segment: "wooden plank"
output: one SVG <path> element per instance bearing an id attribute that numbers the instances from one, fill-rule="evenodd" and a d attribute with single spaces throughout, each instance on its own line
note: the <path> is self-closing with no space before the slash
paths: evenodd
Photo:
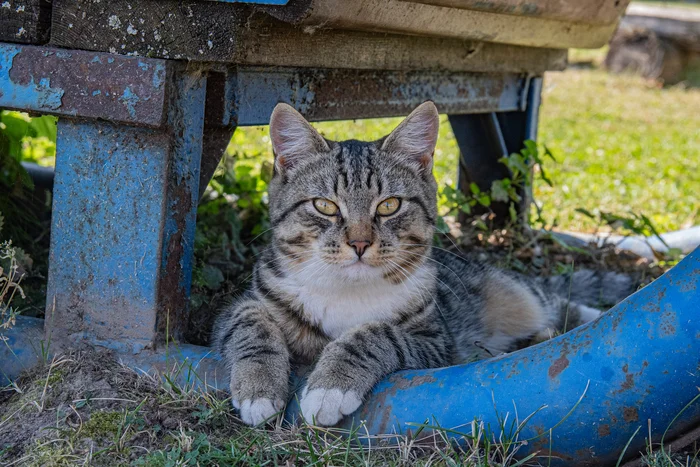
<path id="1" fill-rule="evenodd" d="M 311 34 L 278 22 L 271 23 L 269 19 L 252 30 L 242 30 L 239 44 L 232 62 L 249 65 L 271 65 L 294 67 L 370 69 L 385 70 L 415 70 L 436 69 L 452 71 L 525 72 L 539 74 L 547 70 L 562 70 L 567 65 L 565 51 L 558 49 L 541 49 L 467 40 L 387 34 L 379 34 L 359 31 L 319 30 Z"/>
<path id="2" fill-rule="evenodd" d="M 616 23 L 624 13 L 629 1 L 609 0 L 540 0 L 536 2 L 529 0 L 493 0 L 489 1 L 477 0 L 402 0 L 402 1 L 461 9 L 484 11 L 494 13 L 569 21 L 575 23 L 582 23 L 600 25 L 607 25 Z"/>
<path id="3" fill-rule="evenodd" d="M 9 42 L 29 44 L 42 44 L 48 41 L 50 27 L 51 9 L 51 0 L 4 0 L 0 6 L 0 42 Z"/>
<path id="4" fill-rule="evenodd" d="M 566 66 L 566 51 L 554 49 L 538 49 L 466 40 L 325 29 L 306 31 L 240 6 L 169 0 L 142 3 L 138 9 L 128 10 L 129 0 L 100 1 L 96 0 L 54 0 L 52 44 L 69 48 L 79 48 L 125 54 L 245 65 L 392 70 L 412 70 L 435 69 L 454 71 L 525 72 L 539 74 L 547 70 L 560 70 Z"/>
<path id="5" fill-rule="evenodd" d="M 291 5 L 286 13 L 281 7 L 269 7 L 264 10 L 281 19 L 310 28 L 328 28 L 351 29 L 393 33 L 450 37 L 536 47 L 567 48 L 598 48 L 607 43 L 614 31 L 617 23 L 595 25 L 528 16 L 520 16 L 497 13 L 489 11 L 469 10 L 398 0 L 301 0 L 297 6 Z"/>

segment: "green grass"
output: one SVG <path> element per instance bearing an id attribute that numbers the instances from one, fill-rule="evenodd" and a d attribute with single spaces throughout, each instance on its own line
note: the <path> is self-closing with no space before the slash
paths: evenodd
<path id="1" fill-rule="evenodd" d="M 595 227 L 592 222 L 575 212 L 576 208 L 622 212 L 630 211 L 646 214 L 661 231 L 696 225 L 700 219 L 700 201 L 697 195 L 700 189 L 700 111 L 700 90 L 677 87 L 663 89 L 636 77 L 611 75 L 595 70 L 570 70 L 563 73 L 548 73 L 544 87 L 539 138 L 558 157 L 559 163 L 549 165 L 549 172 L 554 188 L 539 184 L 535 191 L 536 199 L 543 203 L 545 213 L 557 214 L 561 228 L 576 230 L 589 230 Z"/>

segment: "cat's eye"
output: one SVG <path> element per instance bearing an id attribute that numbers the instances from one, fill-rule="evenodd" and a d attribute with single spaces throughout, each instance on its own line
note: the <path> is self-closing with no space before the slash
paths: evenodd
<path id="1" fill-rule="evenodd" d="M 313 204 L 316 209 L 321 213 L 328 216 L 333 216 L 338 214 L 339 210 L 338 206 L 330 200 L 318 198 L 313 200 Z"/>
<path id="2" fill-rule="evenodd" d="M 388 216 L 393 214 L 399 210 L 401 203 L 398 198 L 393 197 L 385 200 L 380 203 L 377 207 L 377 214 L 381 216 Z"/>

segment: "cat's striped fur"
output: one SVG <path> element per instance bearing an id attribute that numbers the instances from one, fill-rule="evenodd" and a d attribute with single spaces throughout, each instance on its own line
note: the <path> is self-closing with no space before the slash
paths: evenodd
<path id="1" fill-rule="evenodd" d="M 217 347 L 230 369 L 232 401 L 246 423 L 259 424 L 285 407 L 291 362 L 316 362 L 302 395 L 301 410 L 308 421 L 330 426 L 358 408 L 363 398 L 383 376 L 400 369 L 447 366 L 514 350 L 523 340 L 546 338 L 567 321 L 570 328 L 598 317 L 599 310 L 589 307 L 603 300 L 610 304 L 630 292 L 631 283 L 623 276 L 611 274 L 603 276 L 584 271 L 573 275 L 573 287 L 566 278 L 530 279 L 431 247 L 436 217 L 436 183 L 432 174 L 432 158 L 438 131 L 438 114 L 432 102 L 421 105 L 388 137 L 378 142 L 326 142 L 294 109 L 281 103 L 272 114 L 270 130 L 275 154 L 275 174 L 268 188 L 273 241 L 256 265 L 251 289 L 221 314 L 215 329 Z M 394 214 L 379 216 L 379 205 L 391 198 L 400 199 L 400 207 Z M 322 208 L 337 206 L 338 212 L 328 216 L 314 206 L 318 199 L 327 200 Z"/>

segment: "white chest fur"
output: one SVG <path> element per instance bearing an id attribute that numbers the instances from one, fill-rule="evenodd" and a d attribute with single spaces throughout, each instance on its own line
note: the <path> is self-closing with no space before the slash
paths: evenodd
<path id="1" fill-rule="evenodd" d="M 280 283 L 280 290 L 293 297 L 297 305 L 301 306 L 307 319 L 322 329 L 328 335 L 335 339 L 348 330 L 367 323 L 386 321 L 408 306 L 418 296 L 425 294 L 418 285 L 424 280 L 423 272 L 419 270 L 411 279 L 399 284 L 391 284 L 380 276 L 369 280 L 351 281 L 342 274 L 326 271 L 322 276 L 306 277 L 304 273 L 291 275 Z"/>

